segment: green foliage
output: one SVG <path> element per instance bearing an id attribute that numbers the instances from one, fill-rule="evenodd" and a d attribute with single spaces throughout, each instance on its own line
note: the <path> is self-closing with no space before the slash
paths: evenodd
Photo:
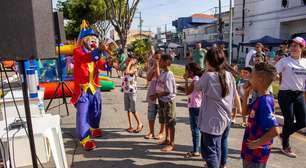
<path id="1" fill-rule="evenodd" d="M 135 40 L 134 43 L 133 41 L 129 47 L 130 49 L 134 54 L 139 63 L 144 63 L 147 59 L 149 54 L 151 50 L 151 44 L 148 40 L 144 39 L 138 39 L 140 40 Z"/>
<path id="2" fill-rule="evenodd" d="M 106 15 L 106 7 L 104 1 L 105 0 L 67 0 L 65 1 L 59 1 L 57 5 L 58 10 L 63 12 L 64 14 L 65 19 L 66 19 L 70 20 L 66 26 L 65 27 L 66 35 L 68 39 L 78 38 L 77 37 L 80 30 L 79 28 L 81 23 L 83 19 L 87 20 L 90 24 L 94 24 L 96 22 L 100 20 L 104 20 L 107 18 Z"/>
<path id="3" fill-rule="evenodd" d="M 172 71 L 175 76 L 179 77 L 183 77 L 183 76 L 185 72 L 185 67 L 180 65 L 176 65 L 172 64 L 170 68 L 171 72 Z"/>
<path id="4" fill-rule="evenodd" d="M 134 1 L 128 0 L 104 0 L 104 2 L 108 10 L 109 14 L 110 21 L 116 32 L 117 32 L 120 39 L 120 43 L 122 47 L 124 51 L 127 43 L 128 32 L 130 28 L 138 5 L 140 1 L 141 0 L 132 0 Z"/>

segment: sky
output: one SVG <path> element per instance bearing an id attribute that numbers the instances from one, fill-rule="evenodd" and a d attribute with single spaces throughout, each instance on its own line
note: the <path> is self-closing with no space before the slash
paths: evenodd
<path id="1" fill-rule="evenodd" d="M 141 12 L 143 21 L 143 30 L 150 30 L 156 32 L 157 27 L 164 29 L 166 23 L 168 31 L 175 28 L 172 25 L 172 21 L 180 17 L 187 17 L 195 13 L 210 12 L 212 8 L 217 7 L 218 5 L 218 0 L 140 0 L 137 12 Z M 134 19 L 133 24 L 131 29 L 139 29 L 138 24 L 139 26 L 139 13 L 136 13 Z M 222 6 L 225 8 L 229 8 L 229 0 L 222 0 Z M 54 5 L 55 5 L 58 0 L 52 0 Z"/>

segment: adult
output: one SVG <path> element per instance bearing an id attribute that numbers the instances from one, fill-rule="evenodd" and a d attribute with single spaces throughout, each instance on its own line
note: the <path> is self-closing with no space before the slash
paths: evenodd
<path id="1" fill-rule="evenodd" d="M 199 42 L 195 44 L 197 45 L 196 46 L 193 52 L 192 51 L 192 56 L 193 62 L 194 62 L 199 65 L 200 68 L 203 69 L 205 68 L 204 62 L 207 51 L 206 50 L 202 48 L 202 44 Z"/>
<path id="2" fill-rule="evenodd" d="M 302 51 L 306 44 L 305 40 L 300 37 L 296 37 L 291 41 L 290 46 L 290 52 L 288 57 L 282 59 L 275 65 L 278 72 L 282 78 L 279 92 L 278 97 L 279 104 L 284 118 L 284 124 L 283 131 L 281 135 L 282 141 L 282 152 L 286 155 L 290 157 L 296 157 L 296 155 L 291 149 L 289 141 L 290 135 L 303 128 L 306 126 L 306 114 L 304 98 L 305 85 L 306 73 L 306 59 L 302 57 Z"/>
<path id="3" fill-rule="evenodd" d="M 99 70 L 104 70 L 105 66 L 105 61 L 101 57 L 102 52 L 105 51 L 106 47 L 104 44 L 100 44 L 96 34 L 94 33 L 93 29 L 82 29 L 80 35 L 80 46 L 74 49 L 73 53 L 75 62 L 74 75 L 74 82 L 75 86 L 72 98 L 71 99 L 71 103 L 74 104 L 77 110 L 77 114 L 76 121 L 77 135 L 82 146 L 84 150 L 92 150 L 97 147 L 95 141 L 91 138 L 96 138 L 102 136 L 102 131 L 103 130 L 99 129 L 101 116 L 101 110 L 102 106 L 100 90 L 99 85 Z"/>
<path id="4" fill-rule="evenodd" d="M 234 99 L 237 95 L 235 79 L 230 72 L 225 71 L 224 67 L 225 59 L 224 52 L 217 49 L 213 49 L 208 51 L 207 56 L 205 61 L 206 65 L 206 70 L 199 81 L 195 85 L 195 89 L 202 91 L 203 95 L 200 111 L 198 123 L 199 128 L 202 133 L 201 144 L 201 150 L 203 158 L 206 162 L 209 168 L 219 168 L 221 163 L 221 146 L 222 136 L 229 127 L 231 123 L 231 114 L 234 102 Z"/>
<path id="5" fill-rule="evenodd" d="M 255 47 L 255 51 L 253 50 L 252 50 L 247 54 L 246 59 L 245 67 L 254 67 L 255 63 L 256 54 L 260 53 L 264 55 L 265 55 L 264 51 L 264 47 L 262 43 L 257 43 Z"/>
<path id="6" fill-rule="evenodd" d="M 275 64 L 280 60 L 283 58 L 288 57 L 289 52 L 288 47 L 288 45 L 286 41 L 284 44 L 281 44 L 277 53 L 277 55 L 274 60 Z"/>
<path id="7" fill-rule="evenodd" d="M 172 60 L 172 62 L 174 62 L 176 55 L 175 51 L 172 49 L 170 49 L 169 54 L 171 56 Z"/>
<path id="8" fill-rule="evenodd" d="M 126 68 L 126 64 L 127 56 L 122 49 L 119 49 L 118 54 L 118 58 L 117 56 L 118 60 L 118 68 L 117 72 L 119 79 L 121 76 L 122 75 L 123 77 L 123 74 Z M 121 72 L 121 75 L 120 74 Z"/>

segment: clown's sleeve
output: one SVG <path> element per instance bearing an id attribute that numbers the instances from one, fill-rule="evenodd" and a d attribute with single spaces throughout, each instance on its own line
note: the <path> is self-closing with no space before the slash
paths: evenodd
<path id="1" fill-rule="evenodd" d="M 98 68 L 99 69 L 103 71 L 107 68 L 105 68 L 106 66 L 106 59 L 102 58 L 100 58 L 96 63 L 96 64 Z"/>
<path id="2" fill-rule="evenodd" d="M 89 52 L 87 53 L 83 51 L 81 47 L 77 48 L 74 51 L 74 61 L 77 63 L 81 62 L 85 63 L 89 63 L 92 62 L 92 54 Z"/>

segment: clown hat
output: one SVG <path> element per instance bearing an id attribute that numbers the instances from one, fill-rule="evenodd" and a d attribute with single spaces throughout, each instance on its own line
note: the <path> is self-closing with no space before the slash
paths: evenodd
<path id="1" fill-rule="evenodd" d="M 88 23 L 84 20 L 83 20 L 81 25 L 80 27 L 81 29 L 79 35 L 79 39 L 82 39 L 87 36 L 94 36 L 98 37 L 98 36 L 94 31 L 93 29 L 89 27 Z"/>

